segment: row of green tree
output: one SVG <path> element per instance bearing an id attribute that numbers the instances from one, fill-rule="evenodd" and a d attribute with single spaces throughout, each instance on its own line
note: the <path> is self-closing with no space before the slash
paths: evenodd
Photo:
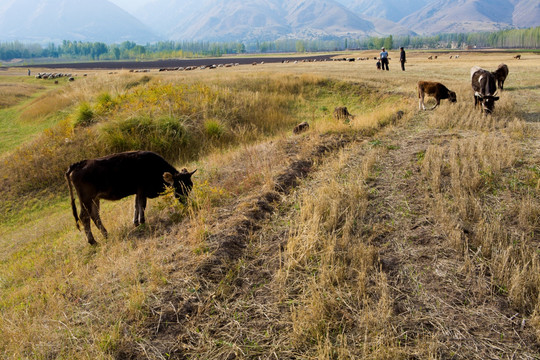
<path id="1" fill-rule="evenodd" d="M 166 41 L 143 45 L 128 41 L 117 44 L 106 44 L 102 42 L 86 42 L 65 40 L 60 44 L 51 43 L 45 46 L 18 42 L 0 42 L 0 60 L 7 61 L 18 59 L 56 58 L 70 60 L 143 60 L 173 58 L 218 57 L 227 54 L 262 53 L 339 51 L 349 49 L 379 49 L 383 46 L 389 49 L 394 49 L 402 46 L 411 49 L 422 49 L 449 48 L 460 49 L 468 47 L 487 48 L 523 48 L 536 49 L 540 48 L 540 26 L 526 29 L 512 29 L 493 32 L 442 34 L 431 36 L 406 36 L 368 37 L 355 39 L 349 38 L 330 38 L 314 40 L 296 40 L 292 39 L 244 43 L 240 42 Z"/>

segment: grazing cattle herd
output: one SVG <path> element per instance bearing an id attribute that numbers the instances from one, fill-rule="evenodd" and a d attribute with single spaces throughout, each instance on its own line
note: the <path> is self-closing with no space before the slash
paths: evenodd
<path id="1" fill-rule="evenodd" d="M 505 64 L 501 63 L 496 70 L 491 72 L 483 69 L 477 66 L 473 66 L 470 71 L 472 89 L 474 93 L 474 103 L 475 109 L 479 104 L 481 107 L 481 112 L 488 115 L 493 113 L 496 101 L 500 99 L 496 94 L 497 88 L 503 91 L 504 87 L 504 83 L 509 73 L 509 67 Z M 419 109 L 426 110 L 424 103 L 424 99 L 426 95 L 433 96 L 436 100 L 436 105 L 429 109 L 432 110 L 439 105 L 441 99 L 449 99 L 451 103 L 457 101 L 455 92 L 449 90 L 441 83 L 429 81 L 419 81 L 417 85 L 417 89 L 419 100 Z M 520 59 L 520 55 L 515 55 L 514 59 Z M 428 59 L 434 59 L 431 55 Z"/>
<path id="2" fill-rule="evenodd" d="M 71 206 L 78 230 L 82 222 L 88 242 L 93 245 L 97 243 L 91 231 L 91 221 L 93 221 L 104 237 L 108 236 L 99 214 L 100 199 L 111 200 L 118 200 L 131 195 L 135 195 L 135 205 L 133 222 L 136 226 L 145 223 L 145 210 L 148 198 L 155 198 L 164 192 L 168 186 L 172 187 L 176 198 L 184 202 L 193 186 L 191 178 L 195 171 L 190 172 L 185 169 L 178 171 L 158 154 L 148 151 L 132 151 L 109 155 L 95 159 L 83 160 L 71 165 L 65 174 L 71 198 Z M 474 93 L 474 107 L 480 105 L 482 114 L 493 114 L 495 103 L 500 98 L 496 94 L 497 88 L 503 91 L 505 81 L 509 73 L 508 65 L 502 63 L 492 72 L 473 65 L 470 71 L 471 86 Z M 416 85 L 419 101 L 419 109 L 426 110 L 424 102 L 426 96 L 434 97 L 436 104 L 428 110 L 434 110 L 444 98 L 453 103 L 457 102 L 457 95 L 440 82 L 419 80 Z M 205 66 L 174 68 L 163 68 L 158 71 L 187 71 L 197 69 L 238 66 L 237 62 L 213 66 Z M 352 116 L 346 107 L 341 106 L 334 109 L 333 115 L 335 119 L 348 121 Z M 59 74 L 39 73 L 35 78 L 46 79 L 67 76 L 72 79 L 71 74 Z M 299 134 L 310 129 L 307 121 L 294 126 L 293 133 Z M 73 187 L 77 193 L 81 209 L 79 215 L 76 208 Z M 333 61 L 355 61 L 354 58 L 340 58 Z M 403 111 L 396 114 L 397 120 L 403 116 Z M 151 70 L 130 70 L 134 72 L 147 72 Z M 438 57 L 429 56 L 430 61 Z M 371 58 L 358 58 L 358 60 L 366 60 Z M 520 59 L 520 55 L 516 55 L 514 59 Z"/>

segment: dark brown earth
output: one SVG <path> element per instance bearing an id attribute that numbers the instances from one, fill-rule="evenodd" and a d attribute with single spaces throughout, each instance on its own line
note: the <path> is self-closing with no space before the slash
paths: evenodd
<path id="1" fill-rule="evenodd" d="M 241 65 L 247 65 L 255 63 L 280 63 L 288 61 L 290 62 L 299 61 L 325 61 L 330 59 L 335 55 L 327 54 L 325 55 L 295 57 L 239 57 L 215 58 L 193 59 L 173 59 L 149 61 L 114 61 L 63 63 L 59 63 L 35 65 L 29 65 L 30 68 L 41 68 L 60 69 L 67 68 L 81 70 L 99 69 L 114 70 L 125 69 L 129 70 L 134 69 L 161 69 L 182 67 L 195 66 L 207 66 L 233 63 L 237 63 Z"/>

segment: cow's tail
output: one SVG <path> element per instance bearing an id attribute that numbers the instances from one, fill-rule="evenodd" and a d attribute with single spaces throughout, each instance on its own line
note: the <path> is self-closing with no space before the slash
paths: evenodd
<path id="1" fill-rule="evenodd" d="M 76 207 L 75 200 L 73 192 L 73 187 L 72 183 L 71 178 L 70 176 L 73 170 L 73 165 L 71 165 L 65 175 L 68 185 L 70 194 L 72 211 L 76 222 L 76 226 L 79 231 L 80 231 L 79 221 L 79 217 L 77 213 L 77 209 Z"/>

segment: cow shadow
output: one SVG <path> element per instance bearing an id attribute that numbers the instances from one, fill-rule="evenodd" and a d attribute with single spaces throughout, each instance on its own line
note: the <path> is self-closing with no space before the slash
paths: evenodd
<path id="1" fill-rule="evenodd" d="M 540 89 L 540 83 L 539 85 L 521 86 L 512 86 L 506 87 L 505 86 L 504 91 L 510 91 L 529 90 L 535 90 Z"/>
<path id="2" fill-rule="evenodd" d="M 540 121 L 540 112 L 526 112 L 522 114 L 523 117 L 526 122 L 530 122 L 539 123 Z"/>

